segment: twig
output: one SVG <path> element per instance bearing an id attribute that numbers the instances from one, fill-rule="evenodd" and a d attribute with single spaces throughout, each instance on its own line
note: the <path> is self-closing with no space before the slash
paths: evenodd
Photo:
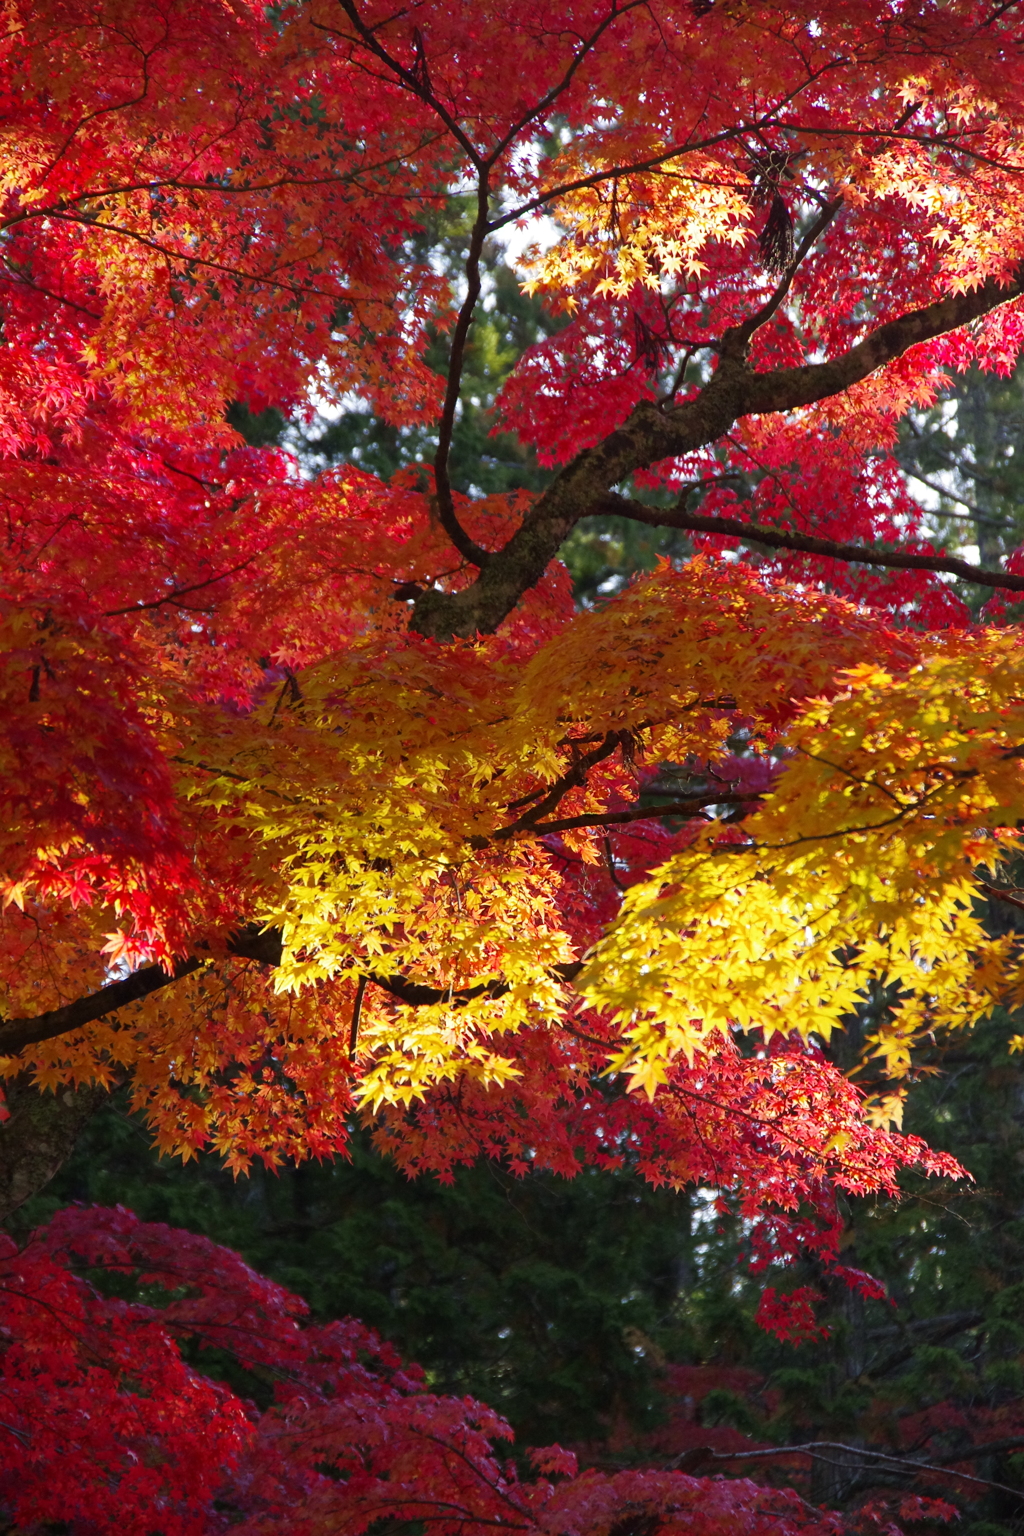
<path id="1" fill-rule="evenodd" d="M 931 1472 L 944 1476 L 955 1477 L 977 1485 L 1006 1492 L 1019 1499 L 1024 1499 L 1024 1490 L 955 1470 L 948 1466 L 901 1457 L 839 1442 L 817 1441 L 782 1447 L 768 1447 L 757 1450 L 738 1452 L 721 1452 L 705 1447 L 700 1459 L 705 1462 L 740 1461 L 790 1455 L 805 1455 L 812 1459 L 847 1471 L 867 1469 L 855 1469 L 816 1453 L 823 1451 L 839 1452 L 916 1473 Z M 982 1445 L 949 1456 L 949 1460 L 969 1460 L 990 1453 L 992 1447 Z M 1013 1440 L 1013 1445 L 1024 1445 L 1024 1436 Z M 697 1449 L 683 1455 L 696 1457 Z"/>
<path id="2" fill-rule="evenodd" d="M 154 609 L 166 604 L 175 605 L 180 598 L 226 579 L 246 568 L 256 557 L 251 556 L 235 566 L 216 575 L 180 588 L 176 588 L 158 599 L 135 603 L 118 609 L 106 611 L 103 617 L 114 617 Z"/>
<path id="3" fill-rule="evenodd" d="M 354 1061 L 358 1038 L 358 1034 L 363 1000 L 368 980 L 367 975 L 360 975 L 354 1001 L 349 1040 L 349 1056 L 350 1062 Z"/>

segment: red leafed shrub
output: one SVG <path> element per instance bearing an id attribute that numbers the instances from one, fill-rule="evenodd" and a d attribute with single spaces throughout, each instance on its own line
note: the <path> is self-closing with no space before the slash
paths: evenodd
<path id="1" fill-rule="evenodd" d="M 245 1536 L 367 1530 L 381 1518 L 418 1522 L 444 1536 L 483 1536 L 502 1529 L 548 1536 L 644 1536 L 649 1533 L 839 1536 L 841 1518 L 813 1509 L 792 1491 L 762 1488 L 747 1480 L 698 1479 L 676 1471 L 578 1472 L 575 1457 L 557 1446 L 529 1453 L 537 1476 L 525 1481 L 498 1448 L 512 1439 L 508 1424 L 481 1402 L 431 1394 L 418 1367 L 406 1367 L 374 1333 L 351 1319 L 320 1327 L 307 1321 L 305 1304 L 208 1239 L 141 1220 L 123 1209 L 70 1208 L 35 1233 L 22 1252 L 6 1237 L 0 1248 L 0 1403 L 4 1451 L 0 1473 L 0 1507 L 18 1531 L 61 1520 L 75 1536 L 196 1536 L 228 1529 Z M 209 1367 L 248 1385 L 265 1403 L 261 1408 L 190 1362 L 205 1357 Z"/>

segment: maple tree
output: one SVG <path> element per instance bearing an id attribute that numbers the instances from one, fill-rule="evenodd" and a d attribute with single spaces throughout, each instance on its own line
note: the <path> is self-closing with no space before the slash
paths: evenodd
<path id="1" fill-rule="evenodd" d="M 280 7 L 121 0 L 11 8 L 4 44 L 3 364 L 3 1061 L 12 1107 L 0 1153 L 8 1208 L 46 1179 L 99 1094 L 125 1078 L 166 1151 L 214 1147 L 235 1166 L 342 1151 L 355 1112 L 409 1172 L 494 1156 L 571 1173 L 585 1160 L 614 1166 L 628 1143 L 647 1178 L 679 1185 L 701 1177 L 737 1191 L 759 1263 L 810 1250 L 841 1275 L 836 1193 L 893 1190 L 901 1166 L 951 1172 L 949 1160 L 891 1129 L 916 1042 L 1021 995 L 1016 937 L 985 933 L 975 899 L 1003 894 L 1022 816 L 1020 640 L 1012 623 L 975 624 L 945 576 L 986 588 L 991 621 L 1024 586 L 1014 552 L 996 569 L 933 550 L 892 450 L 899 416 L 934 399 L 950 366 L 1010 370 L 1022 339 L 1021 30 L 1015 4 L 709 4 L 607 3 L 384 7 L 344 0 Z M 553 473 L 542 490 L 453 489 L 450 464 L 489 237 L 545 214 L 523 281 L 566 321 L 525 351 L 502 389 L 496 417 Z M 354 464 L 309 480 L 286 452 L 244 444 L 228 417 L 307 410 L 312 386 L 341 409 L 355 398 L 397 433 L 435 443 L 385 480 Z M 697 557 L 661 568 L 604 606 L 576 613 L 558 550 L 579 520 L 598 512 L 688 534 Z M 897 1083 L 865 1102 L 820 1047 L 868 997 L 876 1015 L 868 1046 Z M 421 237 L 455 198 L 468 209 L 463 274 L 449 284 Z M 766 1296 L 765 1320 L 792 1330 L 807 1310 Z M 443 376 L 426 358 L 446 339 Z"/>

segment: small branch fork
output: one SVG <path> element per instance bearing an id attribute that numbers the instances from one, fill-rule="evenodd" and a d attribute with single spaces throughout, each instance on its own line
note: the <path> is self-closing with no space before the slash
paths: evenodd
<path id="1" fill-rule="evenodd" d="M 842 207 L 845 200 L 840 196 L 827 203 L 818 216 L 812 223 L 779 280 L 777 286 L 764 305 L 739 325 L 726 331 L 722 339 L 722 354 L 744 356 L 753 334 L 771 319 L 789 292 L 798 270 L 816 242 L 834 220 Z"/>
<path id="2" fill-rule="evenodd" d="M 574 758 L 568 770 L 552 784 L 509 803 L 504 809 L 515 810 L 534 804 L 515 821 L 499 828 L 488 837 L 470 838 L 470 844 L 475 850 L 520 835 L 540 835 L 585 827 L 612 827 L 661 816 L 692 816 L 709 805 L 746 803 L 761 798 L 757 793 L 733 793 L 723 790 L 682 797 L 675 801 L 655 807 L 634 806 L 604 813 L 586 813 L 559 820 L 546 820 L 571 789 L 585 787 L 589 770 L 621 748 L 624 764 L 631 764 L 638 749 L 638 738 L 646 727 L 645 723 L 630 729 L 608 731 L 589 752 L 580 752 L 580 748 L 596 738 L 569 738 L 561 744 L 570 748 Z M 699 699 L 687 708 L 735 708 L 735 703 L 730 698 Z"/>
<path id="3" fill-rule="evenodd" d="M 490 220 L 490 172 L 528 124 L 544 116 L 570 86 L 585 58 L 590 54 L 603 34 L 627 13 L 644 5 L 647 0 L 614 0 L 588 37 L 583 38 L 560 79 L 517 120 L 486 153 L 477 146 L 432 87 L 423 37 L 418 28 L 414 30 L 415 58 L 411 67 L 401 63 L 360 16 L 356 0 L 338 0 L 360 42 L 403 87 L 418 97 L 439 119 L 464 152 L 476 173 L 476 210 L 465 267 L 466 292 L 453 328 L 444 399 L 433 466 L 437 516 L 453 545 L 462 557 L 483 571 L 493 556 L 473 539 L 457 518 L 449 470 L 451 449 L 469 333 L 481 291 L 480 265 L 486 238 L 508 220 Z"/>
<path id="4" fill-rule="evenodd" d="M 534 801 L 538 802 L 515 822 L 500 830 L 496 837 L 507 838 L 520 831 L 534 830 L 539 822 L 555 808 L 570 789 L 585 786 L 588 770 L 608 758 L 618 747 L 622 746 L 624 757 L 631 750 L 633 738 L 629 731 L 609 731 L 592 751 L 582 754 L 577 751 L 578 744 L 571 741 L 567 743 L 574 752 L 574 760 L 568 771 L 546 790 L 537 792 L 510 803 L 506 809 L 515 810 Z"/>

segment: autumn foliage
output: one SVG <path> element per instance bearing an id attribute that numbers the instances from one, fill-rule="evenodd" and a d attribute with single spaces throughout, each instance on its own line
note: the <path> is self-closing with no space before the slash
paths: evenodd
<path id="1" fill-rule="evenodd" d="M 1008 604 L 1024 587 L 1017 554 L 995 571 L 935 550 L 891 452 L 898 417 L 969 361 L 1006 372 L 1024 340 L 1024 100 L 1018 7 L 967 1 L 811 5 L 608 1 L 387 5 L 319 0 L 272 8 L 211 0 L 9 5 L 2 48 L 0 447 L 3 929 L 0 1069 L 41 1088 L 126 1081 L 164 1150 L 218 1149 L 233 1166 L 341 1153 L 356 1114 L 407 1169 L 440 1171 L 483 1154 L 565 1172 L 632 1153 L 649 1179 L 733 1189 L 751 1223 L 753 1262 L 803 1250 L 839 1272 L 837 1194 L 892 1190 L 901 1167 L 951 1168 L 895 1127 L 916 1043 L 1024 996 L 1017 945 L 983 927 L 981 901 L 1008 893 L 1024 815 L 1024 650 Z M 220 1520 L 269 1531 L 299 1499 L 311 1530 L 395 1516 L 554 1530 L 626 1531 L 624 1509 L 701 1531 L 829 1521 L 740 1483 L 714 1496 L 681 1474 L 634 1474 L 518 1484 L 488 1444 L 503 1428 L 484 1408 L 435 1399 L 356 1326 L 300 1327 L 294 1301 L 221 1256 L 118 1216 L 68 1215 L 6 1258 L 12 1467 L 4 1494 L 20 1522 L 70 1518 L 48 1469 L 65 1432 L 77 1435 L 82 1527 L 184 1530 Z M 485 496 L 453 485 L 449 454 L 487 243 L 516 227 L 536 234 L 521 280 L 566 322 L 517 362 L 495 416 L 553 471 L 546 491 Z M 228 406 L 306 413 L 353 400 L 399 431 L 436 422 L 437 454 L 383 481 L 353 463 L 310 478 L 298 454 L 250 446 L 227 422 Z M 689 533 L 695 558 L 637 581 L 616 601 L 578 612 L 557 550 L 582 517 L 609 513 Z M 235 1360 L 278 1381 L 278 1403 L 259 1414 L 182 1362 L 181 1337 L 224 1349 L 228 1315 Z M 870 1001 L 876 1082 L 867 1097 L 829 1059 L 830 1034 Z M 429 235 L 456 202 L 469 210 L 464 270 L 450 279 L 431 258 Z M 101 1296 L 68 1258 L 168 1289 L 160 1306 Z M 802 1298 L 766 1302 L 765 1318 L 785 1334 L 805 1316 Z M 438 333 L 448 339 L 444 377 L 424 360 Z M 980 621 L 960 594 L 981 587 L 990 601 Z"/>
<path id="2" fill-rule="evenodd" d="M 6 1435 L 0 1494 L 18 1524 L 68 1519 L 75 1529 L 149 1533 L 316 1531 L 341 1527 L 361 1533 L 382 1519 L 421 1520 L 440 1533 L 502 1529 L 535 1532 L 603 1531 L 654 1516 L 668 1531 L 841 1533 L 841 1521 L 804 1505 L 797 1495 L 740 1481 L 717 1488 L 680 1472 L 577 1473 L 574 1455 L 556 1446 L 530 1452 L 534 1477 L 521 1479 L 510 1456 L 508 1425 L 481 1403 L 431 1394 L 418 1367 L 404 1367 L 391 1348 L 357 1322 L 310 1325 L 303 1303 L 207 1240 L 135 1219 L 129 1212 L 70 1210 L 39 1231 L 21 1255 L 8 1251 L 1 1258 L 7 1335 L 3 1380 Z M 226 1354 L 268 1401 L 262 1410 L 200 1374 L 183 1357 L 183 1349 L 201 1365 L 206 1350 Z M 138 1281 L 152 1299 L 147 1303 L 116 1299 L 117 1279 Z"/>

